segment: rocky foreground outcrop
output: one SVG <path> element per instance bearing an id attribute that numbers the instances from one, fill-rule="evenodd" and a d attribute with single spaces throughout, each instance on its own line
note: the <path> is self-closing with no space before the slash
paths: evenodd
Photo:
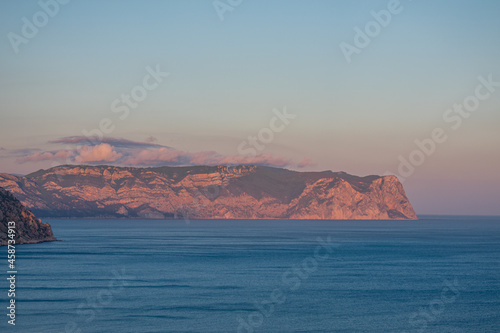
<path id="1" fill-rule="evenodd" d="M 221 219 L 416 219 L 416 215 L 398 179 L 393 176 L 376 176 L 358 177 L 342 172 L 297 172 L 285 169 L 256 166 L 206 166 L 139 168 L 104 166 L 81 166 L 67 165 L 39 171 L 22 177 L 0 173 L 0 185 L 14 194 L 19 200 L 40 217 L 99 217 Z"/>
<path id="2" fill-rule="evenodd" d="M 52 232 L 50 224 L 46 223 L 42 223 L 13 196 L 2 188 L 0 188 L 0 246 L 8 245 L 8 222 L 15 222 L 15 245 L 20 244 L 37 243 L 56 240 Z"/>

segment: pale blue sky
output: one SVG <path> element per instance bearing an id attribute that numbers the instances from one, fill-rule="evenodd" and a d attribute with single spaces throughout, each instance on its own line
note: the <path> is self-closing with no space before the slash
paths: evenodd
<path id="1" fill-rule="evenodd" d="M 340 42 L 353 43 L 355 26 L 362 28 L 373 18 L 369 12 L 386 9 L 389 1 L 313 1 L 245 0 L 220 20 L 210 0 L 122 1 L 74 0 L 65 5 L 27 44 L 20 45 L 18 54 L 14 52 L 7 36 L 8 32 L 21 33 L 22 17 L 32 18 L 40 9 L 36 0 L 0 2 L 0 93 L 1 111 L 0 134 L 0 172 L 26 173 L 51 166 L 52 161 L 19 164 L 20 149 L 35 148 L 42 151 L 72 148 L 46 143 L 57 138 L 82 135 L 82 130 L 95 128 L 103 117 L 113 119 L 115 128 L 110 137 L 141 141 L 151 136 L 157 138 L 156 143 L 191 153 L 211 151 L 230 156 L 237 154 L 237 145 L 269 124 L 273 108 L 286 108 L 298 117 L 266 147 L 264 152 L 299 162 L 306 156 L 314 163 L 304 170 L 340 170 L 361 175 L 397 172 L 399 155 L 407 156 L 415 147 L 414 140 L 428 137 L 433 128 L 446 126 L 442 119 L 444 111 L 473 93 L 478 83 L 477 77 L 491 74 L 500 82 L 500 1 L 462 1 L 401 0 L 402 11 L 348 64 L 339 47 Z M 495 93 L 456 131 L 449 132 L 449 138 L 403 185 L 418 213 L 500 214 L 500 158 L 499 154 L 500 90 Z M 111 110 L 110 103 L 142 82 L 147 66 L 157 66 L 171 75 L 122 121 Z"/>

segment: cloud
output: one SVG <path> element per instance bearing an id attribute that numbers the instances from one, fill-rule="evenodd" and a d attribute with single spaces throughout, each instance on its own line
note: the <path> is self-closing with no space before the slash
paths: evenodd
<path id="1" fill-rule="evenodd" d="M 16 157 L 16 156 L 20 157 L 25 156 L 29 154 L 32 154 L 37 152 L 41 152 L 43 150 L 36 148 L 24 148 L 22 149 L 17 149 L 7 150 L 10 156 L 12 157 Z"/>
<path id="2" fill-rule="evenodd" d="M 300 168 L 304 168 L 309 166 L 313 166 L 315 165 L 310 158 L 306 157 L 305 157 L 296 165 Z"/>
<path id="3" fill-rule="evenodd" d="M 59 150 L 45 151 L 38 151 L 28 150 L 24 151 L 24 155 L 18 156 L 17 163 L 23 163 L 49 161 L 66 164 L 106 164 L 128 166 L 139 166 L 143 167 L 150 166 L 211 165 L 259 165 L 279 167 L 284 167 L 292 165 L 291 161 L 283 157 L 265 153 L 254 156 L 234 155 L 223 155 L 214 151 L 186 152 L 162 145 L 144 142 L 136 142 L 124 139 L 106 138 L 101 138 L 98 144 L 83 144 L 88 142 L 89 138 L 82 136 L 73 136 L 58 139 L 50 142 L 61 144 L 75 144 L 79 146 Z M 305 159 L 299 165 L 308 165 L 309 160 Z M 152 136 L 145 141 L 157 141 Z"/>
<path id="4" fill-rule="evenodd" d="M 113 162 L 119 159 L 124 154 L 116 152 L 112 146 L 108 144 L 104 143 L 96 146 L 85 146 L 79 151 L 79 155 L 74 158 L 75 162 L 78 163 L 101 162 Z"/>
<path id="5" fill-rule="evenodd" d="M 118 148 L 149 148 L 168 147 L 159 144 L 151 143 L 154 141 L 147 141 L 152 139 L 152 140 L 156 141 L 156 138 L 150 137 L 144 142 L 133 141 L 125 139 L 120 138 L 104 137 L 100 138 L 96 136 L 92 137 L 82 136 L 72 136 L 68 137 L 65 137 L 54 140 L 49 141 L 48 143 L 62 144 L 71 144 L 89 146 L 96 146 L 102 144 L 108 144 Z"/>
<path id="6" fill-rule="evenodd" d="M 115 151 L 111 145 L 107 144 L 102 144 L 95 146 L 84 146 L 80 149 L 69 149 L 63 150 L 31 153 L 17 159 L 16 162 L 21 164 L 31 162 L 52 161 L 70 163 L 84 163 L 107 162 L 113 162 L 118 160 L 123 154 Z"/>
<path id="7" fill-rule="evenodd" d="M 284 167 L 290 165 L 291 161 L 290 160 L 280 156 L 274 156 L 270 154 L 264 153 L 254 156 L 228 156 L 223 158 L 220 163 L 226 165 L 247 164 L 262 165 L 280 167 Z"/>
<path id="8" fill-rule="evenodd" d="M 61 151 L 38 152 L 32 153 L 25 156 L 17 159 L 16 162 L 23 164 L 23 163 L 32 162 L 48 161 L 49 160 L 53 161 L 62 160 L 66 159 L 71 156 L 74 155 L 74 152 L 69 150 L 59 150 Z"/>
<path id="9" fill-rule="evenodd" d="M 153 150 L 144 150 L 131 154 L 128 158 L 123 161 L 124 164 L 129 165 L 155 165 L 160 164 L 164 162 L 168 162 L 172 164 L 181 164 L 189 162 L 185 158 L 184 154 L 180 151 L 174 149 L 168 148 L 160 148 Z"/>
<path id="10" fill-rule="evenodd" d="M 225 156 L 213 151 L 209 151 L 193 153 L 185 152 L 169 148 L 160 148 L 153 150 L 144 150 L 130 156 L 122 162 L 123 164 L 133 166 L 141 166 L 176 165 L 228 165 L 249 164 L 275 166 L 283 167 L 291 163 L 290 161 L 280 156 L 273 156 L 269 154 L 262 154 L 255 156 Z"/>

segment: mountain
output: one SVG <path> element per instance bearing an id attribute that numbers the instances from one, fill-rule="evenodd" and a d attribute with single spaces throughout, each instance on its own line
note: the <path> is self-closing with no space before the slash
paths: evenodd
<path id="1" fill-rule="evenodd" d="M 52 232 L 50 224 L 46 223 L 42 223 L 13 196 L 8 192 L 2 188 L 0 188 L 0 246 L 7 245 L 8 222 L 15 222 L 15 235 L 14 240 L 16 241 L 15 245 L 20 244 L 37 243 L 56 240 Z"/>
<path id="2" fill-rule="evenodd" d="M 23 177 L 0 173 L 0 185 L 10 191 L 24 204 L 40 217 L 101 217 L 215 219 L 406 219 L 417 219 L 401 184 L 395 176 L 376 176 L 358 177 L 342 172 L 298 172 L 285 169 L 257 166 L 201 166 L 140 168 L 105 166 L 84 166 L 66 165 L 32 173 Z"/>

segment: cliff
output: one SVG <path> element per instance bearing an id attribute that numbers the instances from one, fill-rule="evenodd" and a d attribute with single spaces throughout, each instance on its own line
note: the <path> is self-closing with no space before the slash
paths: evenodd
<path id="1" fill-rule="evenodd" d="M 298 172 L 277 168 L 254 166 L 212 166 L 139 168 L 104 166 L 70 166 L 66 165 L 40 171 L 21 177 L 0 173 L 0 185 L 8 190 L 37 215 L 43 217 L 118 217 L 214 219 L 369 219 L 416 219 L 416 215 L 398 179 L 393 176 L 376 176 L 358 177 L 342 172 Z"/>
<path id="2" fill-rule="evenodd" d="M 2 188 L 0 188 L 0 246 L 7 245 L 8 222 L 15 221 L 15 245 L 19 244 L 36 243 L 56 240 L 52 232 L 50 224 L 46 223 L 42 223 L 13 196 Z"/>

